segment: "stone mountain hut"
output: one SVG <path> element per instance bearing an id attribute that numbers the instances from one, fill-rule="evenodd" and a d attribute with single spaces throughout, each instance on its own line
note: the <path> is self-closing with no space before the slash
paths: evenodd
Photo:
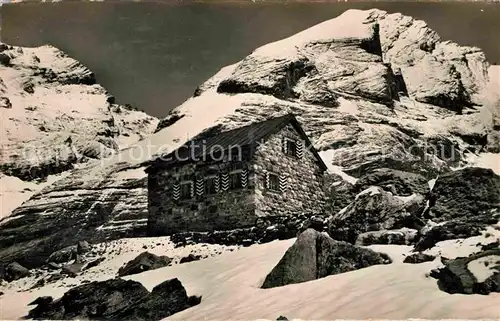
<path id="1" fill-rule="evenodd" d="M 291 114 L 227 131 L 217 132 L 215 127 L 206 131 L 173 152 L 154 159 L 146 170 L 148 174 L 148 234 L 152 236 L 169 235 L 181 232 L 208 232 L 218 230 L 229 230 L 255 226 L 260 218 L 272 223 L 282 221 L 287 216 L 303 214 L 312 216 L 322 213 L 324 204 L 323 179 L 327 167 L 312 145 L 296 118 Z"/>

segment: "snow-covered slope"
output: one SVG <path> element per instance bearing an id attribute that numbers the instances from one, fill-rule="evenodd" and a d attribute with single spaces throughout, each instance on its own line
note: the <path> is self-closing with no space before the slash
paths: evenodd
<path id="1" fill-rule="evenodd" d="M 386 167 L 423 174 L 430 179 L 440 172 L 477 162 L 477 156 L 484 152 L 498 153 L 497 99 L 498 88 L 487 88 L 493 73 L 488 73 L 488 63 L 479 48 L 464 47 L 443 40 L 422 21 L 398 14 L 390 14 L 377 10 L 349 10 L 340 16 L 288 38 L 259 48 L 238 63 L 226 67 L 198 88 L 194 96 L 178 107 L 161 123 L 161 130 L 104 161 L 98 166 L 80 169 L 59 180 L 16 210 L 8 222 L 0 224 L 0 243 L 5 249 L 0 251 L 0 257 L 5 260 L 21 260 L 34 250 L 40 260 L 54 249 L 51 240 L 61 240 L 60 246 L 73 244 L 78 238 L 116 237 L 115 231 L 125 230 L 147 211 L 144 163 L 161 151 L 171 151 L 195 135 L 215 124 L 227 129 L 291 112 L 295 113 L 313 142 L 336 172 L 341 170 L 354 180 L 373 168 Z M 47 227 L 56 222 L 58 231 L 47 232 Z M 30 226 L 22 226 L 22 219 L 29 216 Z M 41 233 L 48 236 L 43 240 L 36 238 Z M 19 241 L 14 244 L 9 242 L 14 236 Z M 38 264 L 35 259 L 25 264 Z M 75 234 L 74 226 L 80 227 Z"/>

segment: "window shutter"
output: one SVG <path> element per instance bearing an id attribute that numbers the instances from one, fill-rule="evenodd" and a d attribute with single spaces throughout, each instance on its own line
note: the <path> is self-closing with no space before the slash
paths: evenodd
<path id="1" fill-rule="evenodd" d="M 287 154 L 288 153 L 287 146 L 287 140 L 288 139 L 284 138 L 282 140 L 282 147 L 283 153 Z"/>
<path id="2" fill-rule="evenodd" d="M 175 200 L 179 200 L 180 198 L 180 185 L 178 181 L 176 181 L 175 183 L 174 181 L 173 188 L 173 199 Z"/>
<path id="3" fill-rule="evenodd" d="M 221 188 L 223 191 L 227 191 L 229 188 L 229 173 L 225 172 L 226 173 L 222 173 L 221 182 Z"/>
<path id="4" fill-rule="evenodd" d="M 287 191 L 288 187 L 288 177 L 286 175 L 282 174 L 279 177 L 279 189 L 281 193 L 285 193 Z"/>
<path id="5" fill-rule="evenodd" d="M 219 174 L 217 174 L 214 179 L 215 191 L 217 193 L 221 192 L 220 191 L 220 178 Z"/>
<path id="6" fill-rule="evenodd" d="M 302 158 L 304 153 L 303 150 L 303 145 L 304 145 L 302 140 L 298 140 L 296 143 L 296 155 L 298 158 Z"/>
<path id="7" fill-rule="evenodd" d="M 194 185 L 193 181 L 190 181 L 189 186 L 190 184 L 190 197 L 193 198 L 194 196 Z"/>
<path id="8" fill-rule="evenodd" d="M 270 188 L 270 180 L 269 173 L 266 172 L 265 177 L 265 188 L 268 189 Z"/>
<path id="9" fill-rule="evenodd" d="M 248 184 L 248 171 L 247 169 L 243 169 L 240 175 L 241 180 L 241 184 L 242 188 L 247 188 Z"/>
<path id="10" fill-rule="evenodd" d="M 204 193 L 204 181 L 203 177 L 201 177 L 196 180 L 196 195 L 198 196 L 202 196 Z"/>

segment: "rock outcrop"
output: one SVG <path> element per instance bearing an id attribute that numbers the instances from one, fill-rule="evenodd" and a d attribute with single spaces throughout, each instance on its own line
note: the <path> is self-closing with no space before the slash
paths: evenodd
<path id="1" fill-rule="evenodd" d="M 157 269 L 163 267 L 168 266 L 172 261 L 169 257 L 165 256 L 158 256 L 148 252 L 143 252 L 135 258 L 127 263 L 117 271 L 119 276 L 124 276 L 136 274 L 151 270 Z"/>
<path id="2" fill-rule="evenodd" d="M 70 319 L 131 320 L 157 321 L 183 310 L 200 303 L 200 297 L 188 297 L 184 288 L 178 279 L 168 280 L 158 285 L 150 292 L 138 282 L 129 280 L 123 280 L 118 278 L 106 281 L 89 283 L 73 288 L 67 292 L 59 299 L 55 300 L 51 297 L 41 297 L 29 304 L 37 306 L 28 313 L 29 318 L 39 319 L 66 320 Z"/>
<path id="3" fill-rule="evenodd" d="M 73 244 L 80 239 L 118 238 L 127 235 L 137 235 L 145 222 L 141 220 L 147 212 L 146 178 L 143 170 L 146 162 L 159 153 L 171 151 L 185 143 L 189 138 L 213 126 L 224 130 L 289 113 L 295 114 L 313 143 L 332 170 L 339 170 L 355 179 L 382 167 L 417 174 L 430 179 L 455 167 L 468 164 L 470 155 L 484 150 L 500 127 L 495 126 L 494 108 L 487 99 L 488 64 L 481 50 L 443 41 L 422 21 L 398 14 L 391 14 L 378 10 L 349 10 L 340 16 L 303 31 L 293 36 L 257 49 L 241 61 L 225 68 L 197 88 L 194 96 L 173 110 L 153 135 L 123 151 L 99 162 L 99 166 L 78 169 L 37 194 L 15 211 L 9 221 L 0 223 L 0 259 L 7 262 L 37 255 L 43 259 L 55 250 Z M 236 231 L 209 236 L 214 239 L 222 235 L 238 235 L 228 241 L 269 240 L 273 238 L 295 236 L 295 229 L 280 225 L 275 228 L 279 233 L 267 233 L 248 238 Z M 407 194 L 421 178 L 415 178 L 400 186 L 400 178 L 390 178 Z M 355 242 L 357 235 L 371 230 L 367 225 L 346 239 Z M 11 109 L 1 108 L 2 112 L 14 110 L 16 105 L 13 101 Z M 399 228 L 398 224 L 387 224 L 388 228 Z"/>
<path id="4" fill-rule="evenodd" d="M 10 262 L 11 255 L 22 255 L 15 247 L 31 240 L 34 252 L 27 256 L 39 265 L 55 250 L 74 244 L 80 239 L 80 233 L 68 231 L 76 226 L 85 226 L 89 221 L 82 222 L 91 210 L 100 208 L 93 200 L 88 200 L 89 193 L 105 199 L 108 194 L 115 194 L 115 201 L 123 196 L 123 189 L 102 194 L 100 188 L 58 190 L 49 196 L 40 190 L 49 183 L 66 176 L 69 171 L 76 168 L 99 167 L 102 160 L 115 154 L 153 132 L 158 123 L 157 119 L 146 114 L 115 103 L 113 98 L 104 88 L 97 84 L 93 73 L 86 67 L 51 45 L 33 48 L 17 47 L 1 44 L 1 53 L 9 57 L 9 64 L 0 65 L 0 95 L 5 108 L 0 108 L 1 119 L 0 192 L 2 207 L 0 219 L 6 216 L 34 193 L 38 192 L 24 210 L 16 211 L 0 222 L 2 250 L 2 261 Z M 94 219 L 106 230 L 134 230 L 134 221 L 139 231 L 145 226 L 145 211 L 134 212 L 133 206 L 121 202 L 121 215 L 97 215 Z M 59 242 L 58 238 L 66 238 L 69 242 Z M 6 249 L 15 243 L 13 248 Z M 46 250 L 44 244 L 49 244 Z M 136 203 L 136 199 L 129 202 Z"/>
<path id="5" fill-rule="evenodd" d="M 401 229 L 391 230 L 387 230 L 371 231 L 359 234 L 356 239 L 355 245 L 362 246 L 367 246 L 375 244 L 387 244 L 404 245 L 408 245 L 413 244 L 418 232 L 416 229 L 402 228 Z"/>
<path id="6" fill-rule="evenodd" d="M 436 270 L 432 271 L 431 276 L 438 279 L 438 285 L 440 289 L 448 293 L 477 294 L 488 294 L 492 292 L 500 292 L 500 249 L 490 250 L 472 254 L 468 257 L 443 261 L 444 267 Z"/>
<path id="7" fill-rule="evenodd" d="M 496 213 L 500 213 L 500 176 L 494 173 L 491 169 L 475 168 L 465 168 L 440 176 L 436 181 L 430 196 L 430 211 L 429 215 L 435 222 L 442 222 L 457 218 L 466 219 L 483 214 L 487 214 L 491 217 Z"/>
<path id="8" fill-rule="evenodd" d="M 377 186 L 381 188 L 385 191 L 390 192 L 394 195 L 403 196 L 410 196 L 414 194 L 426 195 L 430 191 L 427 178 L 419 174 L 406 172 L 387 168 L 380 168 L 371 171 L 362 176 L 359 180 L 357 180 L 354 186 L 354 192 L 359 193 L 372 186 Z"/>
<path id="9" fill-rule="evenodd" d="M 385 255 L 341 241 L 334 240 L 324 233 L 321 233 L 312 229 L 308 229 L 299 235 L 296 241 L 287 251 L 280 261 L 266 277 L 264 282 L 261 288 L 270 288 L 309 281 L 332 275 L 355 270 L 378 264 L 383 264 L 390 263 L 390 259 Z"/>
<path id="10" fill-rule="evenodd" d="M 354 244 L 360 235 L 369 232 L 405 228 L 419 229 L 426 224 L 418 215 L 423 211 L 425 202 L 423 196 L 417 196 L 406 199 L 394 196 L 390 193 L 383 190 L 379 187 L 370 187 L 357 195 L 353 203 L 331 217 L 328 230 L 329 234 L 337 240 L 343 240 Z M 403 245 L 406 237 L 402 235 Z"/>
<path id="11" fill-rule="evenodd" d="M 14 281 L 28 276 L 31 274 L 29 270 L 23 266 L 16 262 L 12 262 L 6 266 L 0 266 L 0 280 L 5 280 L 8 282 Z"/>
<path id="12" fill-rule="evenodd" d="M 479 235 L 489 226 L 497 224 L 500 220 L 500 176 L 496 174 L 490 169 L 471 167 L 447 173 L 437 178 L 428 199 L 428 205 L 426 211 L 422 213 L 423 217 L 431 220 L 419 232 L 416 239 L 415 249 L 421 251 L 431 248 L 438 242 L 453 239 L 466 238 Z"/>

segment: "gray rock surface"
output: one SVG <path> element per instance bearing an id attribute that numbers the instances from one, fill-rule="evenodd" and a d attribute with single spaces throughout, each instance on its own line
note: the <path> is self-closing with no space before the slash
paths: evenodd
<path id="1" fill-rule="evenodd" d="M 308 229 L 299 235 L 295 243 L 289 248 L 280 261 L 266 277 L 264 282 L 261 288 L 270 288 L 309 281 L 325 277 L 331 275 L 342 273 L 367 267 L 372 265 L 390 263 L 390 259 L 385 255 L 341 241 L 334 240 L 324 233 L 321 233 L 312 229 Z"/>
<path id="2" fill-rule="evenodd" d="M 1 269 L 3 270 L 1 274 L 3 274 L 0 279 L 4 279 L 8 282 L 14 281 L 28 276 L 30 275 L 30 271 L 26 268 L 20 264 L 16 262 L 13 262 Z"/>
<path id="3" fill-rule="evenodd" d="M 331 216 L 328 231 L 331 236 L 337 240 L 347 241 L 354 244 L 360 235 L 367 232 L 399 229 L 404 227 L 418 230 L 425 225 L 424 221 L 420 218 L 420 213 L 423 211 L 425 202 L 423 196 L 416 196 L 409 199 L 399 198 L 383 190 L 379 187 L 371 187 L 357 195 L 355 200 L 348 206 L 339 212 Z M 407 238 L 403 235 L 401 235 L 402 243 Z"/>
<path id="4" fill-rule="evenodd" d="M 143 252 L 135 258 L 127 263 L 117 271 L 119 276 L 124 276 L 136 274 L 151 270 L 157 269 L 163 267 L 168 266 L 172 260 L 166 256 L 158 256 L 154 254 L 147 252 Z"/>
<path id="5" fill-rule="evenodd" d="M 427 178 L 419 174 L 406 172 L 387 168 L 380 168 L 371 171 L 362 176 L 354 185 L 354 189 L 356 193 L 360 192 L 371 186 L 377 186 L 394 195 L 405 196 L 410 196 L 415 193 L 416 194 L 425 195 L 430 191 Z"/>
<path id="6" fill-rule="evenodd" d="M 444 267 L 437 270 L 432 271 L 431 275 L 438 280 L 438 285 L 440 289 L 448 293 L 477 294 L 488 294 L 492 292 L 500 292 L 500 249 L 495 249 L 472 254 L 465 258 L 460 258 L 444 261 Z"/>
<path id="7" fill-rule="evenodd" d="M 34 301 L 29 305 L 38 305 L 30 311 L 27 317 L 37 319 L 51 319 L 55 320 L 82 319 L 117 320 L 134 320 L 157 321 L 183 310 L 200 303 L 201 297 L 188 297 L 184 288 L 178 279 L 168 280 L 154 287 L 151 293 L 139 282 L 117 278 L 100 282 L 93 282 L 75 287 L 66 292 L 60 299 L 54 300 L 50 297 L 42 297 Z"/>
<path id="8" fill-rule="evenodd" d="M 61 173 L 73 168 L 76 164 L 107 157 L 130 144 L 153 132 L 159 120 L 142 112 L 128 110 L 123 106 L 108 102 L 109 95 L 103 87 L 97 84 L 94 74 L 88 68 L 51 45 L 32 48 L 24 48 L 5 45 L 6 49 L 1 53 L 10 57 L 9 65 L 0 66 L 0 95 L 3 102 L 10 109 L 2 111 L 2 119 L 6 120 L 1 129 L 2 136 L 0 160 L 0 172 L 26 180 L 44 180 L 48 175 Z"/>
<path id="9" fill-rule="evenodd" d="M 422 263 L 430 261 L 433 261 L 435 258 L 435 256 L 419 252 L 406 256 L 405 259 L 404 258 L 403 263 L 407 263 L 414 264 Z"/>
<path id="10" fill-rule="evenodd" d="M 482 214 L 486 214 L 492 217 L 496 213 L 500 213 L 500 176 L 496 174 L 490 169 L 474 168 L 466 168 L 448 173 L 440 176 L 436 181 L 430 196 L 430 215 L 435 222 L 443 222 L 452 219 L 467 219 Z"/>
<path id="11" fill-rule="evenodd" d="M 370 231 L 365 233 L 359 234 L 356 240 L 355 245 L 362 246 L 366 246 L 376 244 L 387 244 L 408 245 L 413 244 L 418 232 L 416 229 L 402 228 L 401 229 L 391 230 Z"/>

